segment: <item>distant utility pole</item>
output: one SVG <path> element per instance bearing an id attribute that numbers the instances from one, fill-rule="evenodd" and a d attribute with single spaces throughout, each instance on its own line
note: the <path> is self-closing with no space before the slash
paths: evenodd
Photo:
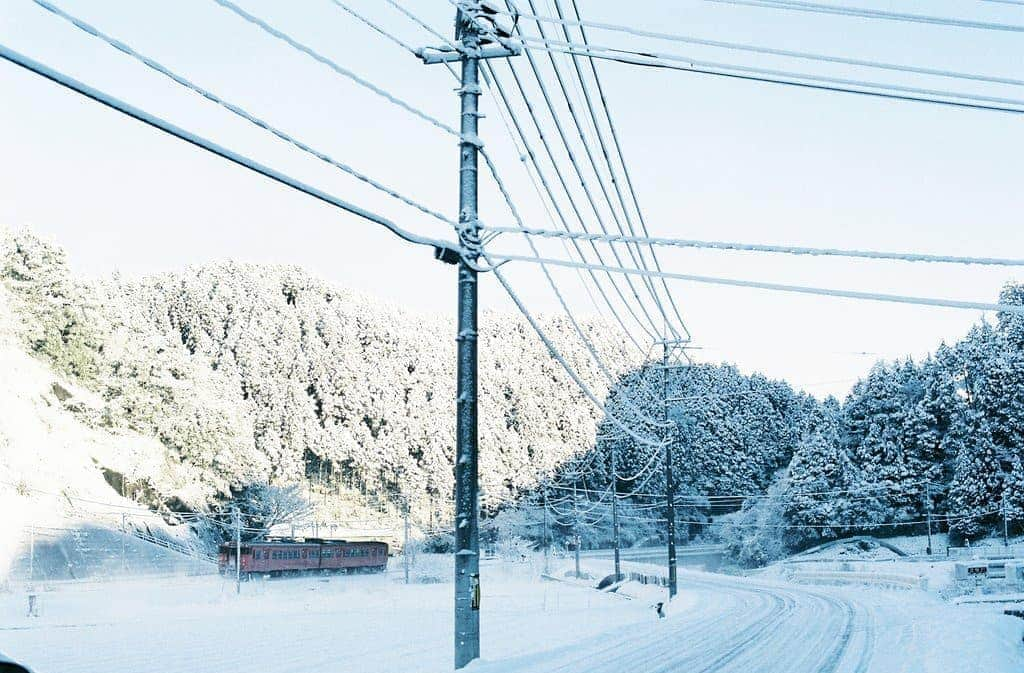
<path id="1" fill-rule="evenodd" d="M 664 451 L 665 485 L 669 582 L 669 599 L 673 598 L 677 593 L 677 578 L 675 494 L 672 441 L 671 434 L 666 427 L 664 432 L 665 442 Z M 662 419 L 667 427 L 669 398 L 668 393 L 668 371 L 681 365 L 670 365 L 670 359 L 677 359 L 681 356 L 689 361 L 685 351 L 686 341 L 665 339 L 660 342 L 662 349 L 662 361 L 661 365 L 662 379 Z"/>
<path id="2" fill-rule="evenodd" d="M 418 50 L 418 56 L 427 64 L 461 61 L 460 184 L 458 231 L 462 251 L 458 263 L 457 405 L 455 468 L 455 586 L 454 662 L 456 670 L 462 668 L 480 656 L 479 635 L 480 580 L 479 575 L 477 385 L 477 307 L 478 303 L 477 264 L 480 246 L 478 211 L 478 158 L 480 143 L 478 135 L 479 70 L 479 59 L 514 56 L 522 50 L 511 44 L 504 44 L 505 38 L 511 38 L 514 25 L 507 26 L 503 15 L 479 2 L 460 3 L 455 20 L 455 37 L 459 45 Z M 438 251 L 442 261 L 453 262 L 445 253 Z M 496 45 L 488 40 L 494 36 L 503 42 Z"/>
<path id="3" fill-rule="evenodd" d="M 404 507 L 404 522 L 403 553 L 404 575 L 405 583 L 410 584 L 410 565 L 409 530 L 410 525 L 409 520 L 409 509 L 408 500 L 406 499 Z"/>
<path id="4" fill-rule="evenodd" d="M 927 546 L 926 551 L 929 556 L 933 554 L 932 547 L 932 502 L 930 492 L 930 483 L 926 481 L 926 496 L 927 518 Z"/>
<path id="5" fill-rule="evenodd" d="M 240 594 L 241 562 L 241 519 L 239 511 L 237 507 L 233 507 L 232 510 L 235 533 L 235 547 L 236 557 L 235 561 L 236 577 L 236 594 Z"/>
<path id="6" fill-rule="evenodd" d="M 34 581 L 34 546 L 35 536 L 34 525 L 29 526 L 30 545 L 29 580 L 30 582 Z"/>
<path id="7" fill-rule="evenodd" d="M 121 561 L 122 573 L 126 570 L 126 513 L 122 511 L 121 520 Z"/>
<path id="8" fill-rule="evenodd" d="M 550 574 L 550 541 L 548 517 L 548 487 L 545 485 L 543 493 L 543 541 L 542 539 L 544 558 L 544 574 Z"/>
<path id="9" fill-rule="evenodd" d="M 574 475 L 573 488 L 573 527 L 572 527 L 575 552 L 575 576 L 578 580 L 581 576 L 580 559 L 580 551 L 581 537 L 579 533 L 578 497 L 577 490 L 576 477 Z"/>
<path id="10" fill-rule="evenodd" d="M 1003 521 L 1003 530 L 1004 546 L 1008 546 L 1008 511 L 1005 491 L 1002 495 L 1002 500 L 1001 505 Z"/>
<path id="11" fill-rule="evenodd" d="M 617 474 L 617 446 L 615 437 L 598 437 L 598 440 L 611 441 L 610 450 L 611 480 L 611 485 L 610 490 L 612 498 L 612 528 L 614 563 L 614 571 L 616 582 L 622 579 L 620 559 L 620 535 L 618 517 Z"/>

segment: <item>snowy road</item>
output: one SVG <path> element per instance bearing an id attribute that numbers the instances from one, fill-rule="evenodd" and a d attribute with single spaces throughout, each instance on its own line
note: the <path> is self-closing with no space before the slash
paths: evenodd
<path id="1" fill-rule="evenodd" d="M 636 625 L 617 632 L 613 637 L 603 636 L 546 655 L 542 662 L 533 657 L 481 666 L 478 671 L 510 673 L 515 671 L 549 673 L 586 670 L 590 673 L 617 673 L 622 671 L 716 673 L 760 671 L 786 673 L 865 673 L 869 668 L 874 647 L 874 629 L 870 613 L 852 600 L 809 589 L 759 583 L 709 574 L 681 572 L 681 593 L 675 613 L 661 622 Z"/>
<path id="2" fill-rule="evenodd" d="M 537 656 L 482 663 L 473 673 L 620 673 L 625 670 L 652 673 L 1004 673 L 1024 671 L 1020 621 L 987 611 L 966 612 L 925 593 L 858 588 L 808 587 L 698 572 L 680 571 L 680 594 L 669 617 L 664 620 L 630 626 Z"/>

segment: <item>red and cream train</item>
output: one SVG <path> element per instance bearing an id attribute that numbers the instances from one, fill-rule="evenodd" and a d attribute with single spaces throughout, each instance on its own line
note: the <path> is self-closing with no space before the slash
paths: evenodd
<path id="1" fill-rule="evenodd" d="M 243 575 L 258 574 L 276 575 L 321 572 L 383 572 L 386 568 L 388 556 L 388 545 L 383 542 L 353 542 L 306 539 L 300 542 L 285 540 L 244 542 L 240 547 L 240 570 Z M 226 543 L 219 547 L 218 564 L 222 574 L 233 573 L 236 567 L 236 544 Z"/>

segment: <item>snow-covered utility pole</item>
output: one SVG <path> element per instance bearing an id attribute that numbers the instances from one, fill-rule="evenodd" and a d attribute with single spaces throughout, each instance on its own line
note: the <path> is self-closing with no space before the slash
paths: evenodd
<path id="1" fill-rule="evenodd" d="M 617 476 L 617 443 L 614 438 L 611 441 L 610 455 L 611 471 L 612 520 L 613 547 L 614 557 L 614 571 L 616 582 L 622 579 L 620 560 L 620 547 L 618 513 Z"/>
<path id="2" fill-rule="evenodd" d="M 926 496 L 927 518 L 927 546 L 926 551 L 928 556 L 932 555 L 932 501 L 930 493 L 930 483 L 926 481 Z"/>
<path id="3" fill-rule="evenodd" d="M 575 559 L 575 576 L 578 580 L 581 576 L 580 557 L 581 538 L 579 530 L 578 497 L 576 479 L 574 474 L 573 489 L 573 524 L 572 528 L 574 545 L 575 551 L 574 555 Z"/>
<path id="4" fill-rule="evenodd" d="M 548 517 L 548 487 L 545 485 L 543 493 L 543 536 L 542 541 L 544 557 L 544 572 L 546 575 L 550 573 L 550 566 L 549 562 L 550 556 L 550 541 Z"/>
<path id="5" fill-rule="evenodd" d="M 29 525 L 30 547 L 29 570 L 29 580 L 30 582 L 34 581 L 34 540 L 35 538 L 34 525 Z"/>
<path id="6" fill-rule="evenodd" d="M 674 500 L 675 494 L 672 442 L 667 430 L 664 450 L 665 472 L 665 494 L 667 505 L 666 509 L 669 594 L 669 600 L 677 594 L 677 579 Z M 668 341 L 662 341 L 662 420 L 667 423 L 668 419 L 668 373 L 669 345 Z"/>
<path id="7" fill-rule="evenodd" d="M 1008 547 L 1008 511 L 1005 491 L 1002 495 L 1001 506 L 1003 522 L 1003 530 L 1004 546 Z"/>
<path id="8" fill-rule="evenodd" d="M 479 73 L 479 59 L 508 57 L 521 53 L 521 47 L 511 40 L 515 24 L 488 3 L 469 0 L 458 3 L 455 23 L 455 38 L 460 44 L 418 50 L 417 54 L 425 64 L 461 62 L 460 176 L 459 214 L 457 231 L 461 250 L 458 260 L 458 321 L 455 480 L 455 603 L 454 635 L 455 668 L 460 669 L 479 657 L 479 618 L 480 596 L 478 508 L 477 310 L 478 302 L 477 263 L 481 247 L 478 214 L 478 158 L 481 142 L 478 135 Z M 443 262 L 455 263 L 450 249 L 437 249 L 437 255 Z"/>
<path id="9" fill-rule="evenodd" d="M 690 360 L 685 348 L 688 341 L 680 339 L 664 339 L 659 342 L 662 347 L 662 360 L 661 364 L 662 378 L 662 419 L 666 426 L 664 433 L 664 456 L 667 535 L 669 598 L 673 598 L 677 592 L 677 577 L 675 495 L 674 465 L 672 433 L 668 429 L 668 406 L 671 400 L 668 395 L 668 371 L 686 365 L 678 364 L 670 364 L 670 360 L 678 363 L 683 358 L 688 364 Z"/>
<path id="10" fill-rule="evenodd" d="M 235 558 L 236 580 L 236 594 L 240 594 L 241 564 L 241 520 L 238 508 L 236 506 L 232 508 L 233 519 L 235 534 Z"/>
<path id="11" fill-rule="evenodd" d="M 126 569 L 126 513 L 122 511 L 121 532 L 121 567 L 123 573 Z"/>
<path id="12" fill-rule="evenodd" d="M 410 580 L 410 565 L 409 530 L 409 510 L 408 499 L 406 499 L 404 504 L 403 549 L 403 554 L 404 576 L 405 584 L 409 584 Z"/>

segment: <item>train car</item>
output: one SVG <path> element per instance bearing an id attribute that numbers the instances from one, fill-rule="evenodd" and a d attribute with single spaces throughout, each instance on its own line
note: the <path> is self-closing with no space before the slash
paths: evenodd
<path id="1" fill-rule="evenodd" d="M 241 573 L 247 576 L 254 573 L 275 575 L 308 572 L 383 572 L 386 568 L 388 553 L 388 544 L 381 542 L 361 542 L 327 541 L 316 539 L 299 540 L 277 540 L 248 542 L 241 545 L 240 564 Z M 219 547 L 218 564 L 221 574 L 233 573 L 236 566 L 236 544 L 224 543 Z"/>

